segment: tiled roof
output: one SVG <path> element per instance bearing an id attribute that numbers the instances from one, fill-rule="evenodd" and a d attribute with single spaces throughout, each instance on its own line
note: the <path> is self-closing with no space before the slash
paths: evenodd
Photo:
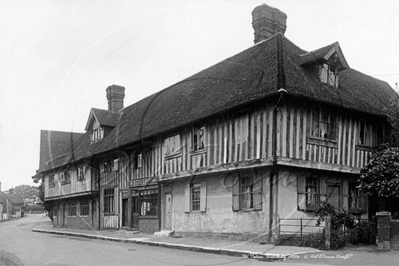
<path id="1" fill-rule="evenodd" d="M 14 194 L 12 195 L 7 195 L 8 199 L 12 201 L 12 202 L 16 204 L 23 203 L 23 198 L 21 194 Z"/>
<path id="2" fill-rule="evenodd" d="M 105 139 L 95 144 L 90 144 L 89 134 L 87 132 L 68 158 L 77 160 L 95 154 L 103 153 L 182 126 L 226 111 L 230 109 L 275 95 L 278 89 L 277 72 L 278 72 L 277 53 L 279 47 L 283 63 L 279 65 L 284 71 L 287 94 L 376 115 L 384 115 L 383 109 L 390 98 L 396 95 L 392 88 L 385 82 L 371 77 L 352 69 L 343 70 L 340 74 L 339 87 L 335 88 L 320 82 L 317 76 L 312 75 L 302 65 L 305 52 L 279 33 L 268 39 L 240 53 L 202 71 L 138 102 L 123 109 L 118 123 Z M 331 45 L 318 50 L 322 54 L 330 49 Z M 282 45 L 278 46 L 277 38 L 281 38 Z"/>
<path id="3" fill-rule="evenodd" d="M 40 149 L 40 155 L 39 170 L 50 169 L 53 167 L 64 164 L 66 161 L 66 157 L 77 145 L 80 138 L 83 134 L 81 133 L 77 133 L 57 131 L 41 130 Z"/>

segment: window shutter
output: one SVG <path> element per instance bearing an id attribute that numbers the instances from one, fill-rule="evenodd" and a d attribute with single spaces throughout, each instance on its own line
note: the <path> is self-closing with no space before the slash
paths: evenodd
<path id="1" fill-rule="evenodd" d="M 298 210 L 306 210 L 306 196 L 305 192 L 306 182 L 306 177 L 304 176 L 298 176 L 297 179 L 297 198 Z"/>
<path id="2" fill-rule="evenodd" d="M 190 212 L 190 205 L 191 201 L 190 196 L 191 192 L 190 194 L 190 182 L 187 181 L 185 188 L 184 195 L 184 211 L 186 212 Z"/>
<path id="3" fill-rule="evenodd" d="M 232 201 L 232 207 L 233 211 L 238 211 L 239 209 L 239 195 L 240 183 L 239 185 L 240 180 L 238 176 L 232 180 L 233 184 Z"/>
<path id="4" fill-rule="evenodd" d="M 257 178 L 254 178 L 254 189 L 253 193 L 254 199 L 254 205 L 253 209 L 256 210 L 262 210 L 262 186 L 263 178 L 261 177 Z"/>
<path id="5" fill-rule="evenodd" d="M 359 207 L 364 211 L 368 211 L 367 196 L 367 195 L 360 191 L 359 195 L 360 193 L 359 201 L 360 199 L 360 202 Z"/>
<path id="6" fill-rule="evenodd" d="M 206 208 L 207 204 L 206 202 L 207 198 L 206 183 L 204 180 L 203 182 L 201 182 L 200 199 L 200 211 L 202 212 L 206 212 Z"/>

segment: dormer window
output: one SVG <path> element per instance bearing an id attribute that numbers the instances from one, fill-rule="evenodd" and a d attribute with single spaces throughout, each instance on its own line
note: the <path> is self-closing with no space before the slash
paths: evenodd
<path id="1" fill-rule="evenodd" d="M 331 65 L 327 64 L 324 64 L 320 66 L 320 72 L 319 70 L 320 76 L 321 83 L 322 82 L 331 85 L 335 87 L 338 87 L 338 73 L 335 67 Z"/>
<path id="2" fill-rule="evenodd" d="M 104 133 L 104 129 L 101 127 L 96 127 L 98 128 L 94 128 L 92 131 L 91 139 L 91 143 L 95 143 L 103 139 Z"/>

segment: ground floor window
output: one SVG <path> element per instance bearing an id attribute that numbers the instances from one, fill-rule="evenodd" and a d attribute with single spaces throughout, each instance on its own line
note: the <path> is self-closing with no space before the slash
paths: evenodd
<path id="1" fill-rule="evenodd" d="M 246 210 L 262 210 L 262 178 L 258 177 L 254 174 L 241 174 L 234 180 L 233 189 L 233 211 Z"/>
<path id="2" fill-rule="evenodd" d="M 143 190 L 139 192 L 139 197 L 140 207 L 139 205 L 140 211 L 140 216 L 157 216 L 158 214 L 158 189 L 150 189 L 148 190 Z"/>
<path id="3" fill-rule="evenodd" d="M 114 212 L 114 198 L 115 200 L 114 193 L 114 188 L 110 188 L 112 189 L 104 189 L 104 213 L 107 214 L 113 214 Z"/>
<path id="4" fill-rule="evenodd" d="M 191 210 L 194 211 L 198 211 L 200 210 L 201 188 L 201 184 L 199 183 L 195 183 L 197 184 L 191 184 Z"/>
<path id="5" fill-rule="evenodd" d="M 87 200 L 83 200 L 81 201 L 80 202 L 80 207 L 79 212 L 80 210 L 80 216 L 89 216 L 89 201 Z"/>
<path id="6" fill-rule="evenodd" d="M 320 197 L 319 192 L 319 180 L 317 177 L 313 177 L 307 176 L 309 177 L 298 177 L 297 181 L 298 191 L 297 193 L 298 197 L 298 208 L 299 210 L 310 211 L 314 211 L 317 207 L 318 206 Z"/>
<path id="7" fill-rule="evenodd" d="M 72 201 L 70 202 L 68 202 L 68 216 L 76 216 L 76 202 Z"/>

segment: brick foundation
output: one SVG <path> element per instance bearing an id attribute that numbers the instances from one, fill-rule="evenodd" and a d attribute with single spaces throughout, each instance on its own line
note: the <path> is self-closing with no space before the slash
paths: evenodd
<path id="1" fill-rule="evenodd" d="M 159 223 L 159 219 L 157 218 L 139 218 L 139 230 L 144 233 L 148 233 L 152 234 L 155 232 L 160 230 Z"/>

